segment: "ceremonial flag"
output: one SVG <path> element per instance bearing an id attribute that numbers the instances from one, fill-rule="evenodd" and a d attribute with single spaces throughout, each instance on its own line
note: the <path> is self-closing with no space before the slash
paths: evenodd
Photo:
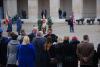
<path id="1" fill-rule="evenodd" d="M 5 24 L 8 24 L 9 20 L 8 12 L 6 12 L 6 15 Z"/>

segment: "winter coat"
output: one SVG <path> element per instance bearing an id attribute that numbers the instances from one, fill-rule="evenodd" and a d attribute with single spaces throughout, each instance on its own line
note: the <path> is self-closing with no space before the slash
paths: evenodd
<path id="1" fill-rule="evenodd" d="M 22 21 L 19 19 L 18 18 L 16 22 L 17 26 L 17 32 L 19 32 L 21 30 L 22 26 Z"/>
<path id="2" fill-rule="evenodd" d="M 20 42 L 16 40 L 12 40 L 8 43 L 7 50 L 7 60 L 8 58 L 7 64 L 16 64 L 17 58 L 16 57 L 17 51 L 17 47 L 19 43 Z"/>
<path id="3" fill-rule="evenodd" d="M 32 42 L 32 41 L 36 36 L 36 34 L 32 32 L 33 33 L 31 33 L 28 35 L 30 39 L 30 42 Z"/>
<path id="4" fill-rule="evenodd" d="M 37 37 L 33 39 L 35 40 L 31 41 L 35 44 L 36 54 L 36 67 L 42 67 L 40 66 L 45 67 L 45 59 L 44 61 L 45 58 L 44 47 L 46 40 L 46 38 L 42 37 Z"/>
<path id="5" fill-rule="evenodd" d="M 55 53 L 57 61 L 58 62 L 62 62 L 63 58 L 63 43 L 58 43 L 55 47 Z"/>
<path id="6" fill-rule="evenodd" d="M 35 64 L 35 49 L 33 45 L 33 44 L 24 45 L 22 44 L 18 46 L 17 51 L 17 59 L 19 64 L 18 67 L 36 67 Z"/>
<path id="7" fill-rule="evenodd" d="M 93 43 L 90 43 L 86 41 L 87 42 L 84 41 L 78 45 L 77 48 L 77 54 L 80 60 L 80 65 L 92 65 L 93 63 L 94 50 L 94 46 Z M 87 61 L 84 60 L 84 58 L 85 56 Z"/>
<path id="8" fill-rule="evenodd" d="M 7 50 L 8 38 L 4 37 L 0 37 L 0 64 L 5 65 L 6 65 L 7 61 Z"/>
<path id="9" fill-rule="evenodd" d="M 7 32 L 12 32 L 12 20 L 10 19 L 8 23 Z"/>
<path id="10" fill-rule="evenodd" d="M 58 35 L 57 37 L 55 34 L 51 34 L 51 35 L 48 34 L 44 36 L 47 38 L 49 36 L 51 36 L 52 40 L 52 43 L 57 42 Z"/>
<path id="11" fill-rule="evenodd" d="M 58 63 L 56 56 L 56 49 L 55 51 L 56 45 L 52 45 L 49 50 L 49 54 L 50 62 L 50 66 L 48 67 L 57 67 L 57 61 Z"/>

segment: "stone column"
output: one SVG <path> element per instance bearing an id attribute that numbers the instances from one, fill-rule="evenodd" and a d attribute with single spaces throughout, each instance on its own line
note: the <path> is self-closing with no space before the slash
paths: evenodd
<path id="1" fill-rule="evenodd" d="M 50 15 L 52 18 L 53 19 L 58 19 L 59 18 L 58 11 L 60 7 L 60 0 L 50 0 Z"/>
<path id="2" fill-rule="evenodd" d="M 38 0 L 28 0 L 28 18 L 35 21 L 36 20 L 38 19 Z"/>
<path id="3" fill-rule="evenodd" d="M 72 0 L 72 9 L 75 19 L 78 19 L 83 17 L 83 0 Z"/>
<path id="4" fill-rule="evenodd" d="M 5 16 L 8 11 L 8 15 L 11 17 L 15 16 L 17 13 L 17 0 L 5 0 L 3 1 L 4 5 L 4 14 Z"/>
<path id="5" fill-rule="evenodd" d="M 100 18 L 100 0 L 96 0 L 96 12 L 97 18 Z"/>

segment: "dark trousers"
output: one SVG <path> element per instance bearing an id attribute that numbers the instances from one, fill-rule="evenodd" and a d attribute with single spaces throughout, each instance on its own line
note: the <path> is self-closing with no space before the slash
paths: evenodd
<path id="1" fill-rule="evenodd" d="M 7 67 L 17 67 L 17 65 L 13 64 L 8 64 Z"/>
<path id="2" fill-rule="evenodd" d="M 71 26 L 70 24 L 70 32 L 74 32 L 74 26 Z"/>
<path id="3" fill-rule="evenodd" d="M 80 67 L 94 67 L 91 65 L 80 65 Z"/>
<path id="4" fill-rule="evenodd" d="M 63 62 L 62 67 L 78 67 L 78 62 Z"/>
<path id="5" fill-rule="evenodd" d="M 6 65 L 1 65 L 0 63 L 0 67 L 6 67 Z"/>
<path id="6" fill-rule="evenodd" d="M 55 64 L 51 63 L 49 67 L 57 67 L 57 64 Z"/>

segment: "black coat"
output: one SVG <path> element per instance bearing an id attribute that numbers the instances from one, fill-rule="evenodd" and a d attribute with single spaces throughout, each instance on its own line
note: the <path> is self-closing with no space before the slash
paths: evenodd
<path id="1" fill-rule="evenodd" d="M 45 56 L 44 47 L 46 40 L 46 38 L 42 37 L 37 37 L 39 38 L 34 38 L 33 42 L 35 47 L 36 53 L 36 67 L 42 67 L 40 66 L 45 67 Z"/>
<path id="2" fill-rule="evenodd" d="M 73 45 L 74 49 L 75 53 L 77 49 L 77 45 L 81 42 L 77 40 L 73 40 L 69 42 L 71 43 L 69 44 Z"/>
<path id="3" fill-rule="evenodd" d="M 55 53 L 56 51 L 55 55 L 56 53 L 56 58 L 58 62 L 62 62 L 63 58 L 63 43 L 58 43 L 55 48 Z"/>
<path id="4" fill-rule="evenodd" d="M 69 40 L 64 40 L 63 43 L 63 45 L 69 44 L 70 43 Z"/>
<path id="5" fill-rule="evenodd" d="M 97 51 L 98 59 L 100 59 L 100 43 L 97 48 Z"/>
<path id="6" fill-rule="evenodd" d="M 7 61 L 7 49 L 8 39 L 5 37 L 0 37 L 0 64 L 2 65 L 6 65 Z"/>
<path id="7" fill-rule="evenodd" d="M 31 33 L 28 35 L 30 39 L 30 41 L 31 43 L 34 37 L 35 39 L 35 34 L 33 33 Z"/>
<path id="8" fill-rule="evenodd" d="M 73 19 L 69 19 L 68 21 L 68 25 L 73 26 L 74 24 Z"/>
<path id="9" fill-rule="evenodd" d="M 49 54 L 50 62 L 50 67 L 57 67 L 57 63 L 56 54 L 55 47 L 57 46 L 53 45 L 52 45 L 49 50 Z M 51 60 L 51 58 L 54 58 L 54 60 Z"/>
<path id="10" fill-rule="evenodd" d="M 93 67 L 98 67 L 98 56 L 96 50 L 94 50 L 93 62 Z"/>
<path id="11" fill-rule="evenodd" d="M 77 67 L 78 65 L 78 61 L 76 53 L 77 43 L 77 42 L 72 41 L 68 44 L 64 44 L 63 49 L 63 57 L 64 55 L 63 67 L 69 66 L 70 67 Z"/>
<path id="12" fill-rule="evenodd" d="M 52 35 L 46 34 L 48 35 L 43 36 L 47 38 L 49 36 L 51 36 L 52 40 L 52 43 L 57 42 L 57 38 L 59 37 L 54 34 L 50 34 Z"/>

